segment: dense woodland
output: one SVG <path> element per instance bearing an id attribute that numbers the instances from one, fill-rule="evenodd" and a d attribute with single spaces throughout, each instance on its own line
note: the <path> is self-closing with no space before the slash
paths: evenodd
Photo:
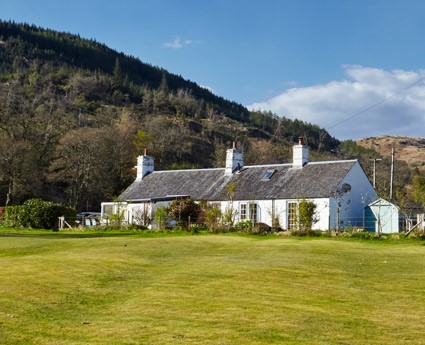
<path id="1" fill-rule="evenodd" d="M 377 156 L 374 151 L 362 148 L 351 141 L 342 142 L 330 136 L 326 130 L 313 124 L 278 116 L 270 112 L 250 111 L 241 105 L 218 96 L 192 82 L 165 70 L 142 62 L 136 58 L 119 53 L 93 40 L 84 39 L 77 35 L 49 30 L 30 25 L 0 21 L 0 205 L 20 204 L 29 198 L 37 197 L 74 207 L 78 210 L 98 210 L 101 201 L 114 200 L 134 179 L 136 158 L 146 147 L 155 160 L 155 169 L 173 169 L 203 167 L 223 167 L 226 149 L 236 140 L 244 148 L 246 164 L 282 163 L 291 161 L 293 144 L 301 135 L 311 148 L 311 160 L 359 158 L 367 174 L 372 178 L 371 158 Z M 407 186 L 416 175 L 400 160 L 395 178 L 395 198 L 406 205 L 412 198 Z M 380 182 L 377 187 L 381 195 L 388 198 L 389 188 L 389 160 L 379 165 Z"/>

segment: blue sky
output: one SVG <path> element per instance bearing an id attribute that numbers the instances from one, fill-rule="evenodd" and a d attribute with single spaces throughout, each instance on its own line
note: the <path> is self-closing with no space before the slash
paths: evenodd
<path id="1" fill-rule="evenodd" d="M 280 115 L 313 123 L 325 128 L 338 139 L 352 139 L 381 135 L 402 135 L 423 137 L 425 130 L 425 84 L 421 81 L 425 76 L 425 45 L 423 39 L 425 32 L 425 1 L 419 0 L 174 0 L 124 0 L 120 1 L 90 0 L 0 0 L 0 18 L 78 34 L 86 38 L 92 38 L 117 50 L 138 57 L 143 61 L 166 69 L 211 89 L 216 94 L 254 109 L 270 110 Z"/>

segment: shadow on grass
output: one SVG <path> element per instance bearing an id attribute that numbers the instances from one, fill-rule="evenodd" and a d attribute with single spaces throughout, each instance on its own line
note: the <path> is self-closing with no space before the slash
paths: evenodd
<path id="1" fill-rule="evenodd" d="M 97 238 L 120 237 L 143 237 L 147 238 L 160 237 L 166 237 L 187 236 L 192 234 L 181 230 L 175 231 L 136 230 L 121 230 L 117 229 L 105 230 L 70 231 L 37 230 L 31 229 L 26 229 L 18 230 L 9 228 L 5 229 L 0 229 L 0 237 L 31 238 L 61 239 L 84 238 Z"/>
<path id="2" fill-rule="evenodd" d="M 20 232 L 0 232 L 0 237 L 13 237 L 20 238 L 18 237 L 29 238 L 35 238 L 58 239 L 83 238 L 97 238 L 114 237 L 143 236 L 140 232 L 136 233 L 137 232 L 80 232 L 82 233 L 70 232 L 66 233 L 62 232 L 31 232 L 25 233 L 25 231 Z"/>

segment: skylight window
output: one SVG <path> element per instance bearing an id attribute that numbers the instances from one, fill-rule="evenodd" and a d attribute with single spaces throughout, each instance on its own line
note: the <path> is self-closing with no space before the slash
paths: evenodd
<path id="1" fill-rule="evenodd" d="M 261 178 L 261 181 L 266 181 L 270 180 L 272 176 L 273 176 L 276 171 L 276 170 L 272 169 L 274 170 L 267 170 Z"/>

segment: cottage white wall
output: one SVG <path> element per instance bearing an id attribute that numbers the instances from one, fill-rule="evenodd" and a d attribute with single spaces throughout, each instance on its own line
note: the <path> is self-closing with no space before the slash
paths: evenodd
<path id="1" fill-rule="evenodd" d="M 316 204 L 317 208 L 316 207 L 316 212 L 318 219 L 317 224 L 316 222 L 313 226 L 313 230 L 320 230 L 324 231 L 329 230 L 329 225 L 330 227 L 329 221 L 330 217 L 328 216 L 330 215 L 329 200 L 328 198 L 321 198 L 319 199 L 313 199 L 312 201 Z"/>
<path id="2" fill-rule="evenodd" d="M 255 204 L 257 207 L 257 222 L 265 223 L 272 227 L 272 215 L 273 205 L 276 202 L 272 200 L 239 200 L 232 203 L 226 201 L 221 203 L 221 211 L 224 212 L 230 207 L 233 207 L 235 214 L 234 221 L 237 222 L 241 220 L 241 213 L 240 215 L 241 204 L 247 204 L 247 210 L 249 210 L 249 204 Z M 279 211 L 279 207 L 275 205 L 275 210 Z M 246 218 L 249 219 L 249 213 Z"/>
<path id="3" fill-rule="evenodd" d="M 287 229 L 287 202 L 286 200 L 278 199 L 279 200 L 274 200 L 274 213 L 276 218 L 277 218 L 279 225 L 282 229 Z M 270 224 L 267 221 L 267 224 L 271 225 L 272 221 L 271 216 L 270 219 Z"/>
<path id="4" fill-rule="evenodd" d="M 144 225 L 148 226 L 150 224 L 146 224 L 147 218 L 152 219 L 152 204 L 147 202 L 143 202 L 139 203 L 132 203 L 127 205 L 126 215 L 126 219 L 129 225 L 130 224 L 140 225 Z"/>
<path id="5" fill-rule="evenodd" d="M 364 219 L 364 207 L 377 199 L 377 194 L 364 172 L 359 163 L 357 162 L 341 182 L 339 188 L 345 183 L 349 184 L 351 187 L 351 191 L 342 195 L 341 197 L 336 197 L 331 198 L 329 207 L 330 213 L 330 228 L 334 230 L 337 226 L 338 200 L 340 200 L 340 228 L 351 227 L 362 227 Z"/>
<path id="6" fill-rule="evenodd" d="M 279 226 L 283 229 L 288 229 L 288 220 L 287 215 L 288 203 L 293 202 L 299 203 L 301 199 L 292 199 L 288 200 L 284 199 L 275 199 L 273 200 L 239 200 L 232 203 L 228 201 L 224 201 L 220 203 L 221 212 L 224 214 L 229 207 L 232 207 L 235 214 L 234 221 L 237 222 L 241 220 L 240 210 L 241 208 L 241 204 L 245 204 L 249 205 L 253 203 L 257 205 L 257 221 L 272 226 L 273 222 L 272 216 L 274 215 L 278 220 Z M 325 197 L 320 199 L 311 199 L 317 206 L 316 210 L 319 221 L 313 225 L 313 230 L 327 230 L 329 227 L 329 200 Z M 247 209 L 249 209 L 248 205 Z"/>
<path id="7" fill-rule="evenodd" d="M 107 209 L 108 206 L 112 207 L 112 213 L 109 213 L 109 215 L 113 214 L 118 214 L 118 212 L 122 212 L 123 216 L 123 225 L 129 224 L 142 225 L 146 225 L 151 229 L 159 227 L 154 221 L 155 211 L 161 206 L 168 207 L 171 201 L 160 201 L 158 202 L 136 202 L 132 203 L 122 202 L 105 202 L 101 203 L 101 216 L 106 219 L 109 216 L 105 212 L 105 206 Z M 146 215 L 150 220 L 150 224 L 143 224 L 143 219 Z M 167 224 L 169 226 L 174 226 L 177 222 L 172 221 Z"/>
<path id="8" fill-rule="evenodd" d="M 312 227 L 313 230 L 329 230 L 329 198 L 317 198 L 315 199 L 307 199 L 308 201 L 312 201 L 316 206 L 316 216 L 318 220 Z M 279 206 L 282 211 L 280 215 L 281 222 L 280 222 L 282 229 L 288 229 L 288 213 L 287 211 L 289 203 L 293 202 L 300 203 L 302 199 L 290 199 L 288 200 L 279 200 Z"/>

